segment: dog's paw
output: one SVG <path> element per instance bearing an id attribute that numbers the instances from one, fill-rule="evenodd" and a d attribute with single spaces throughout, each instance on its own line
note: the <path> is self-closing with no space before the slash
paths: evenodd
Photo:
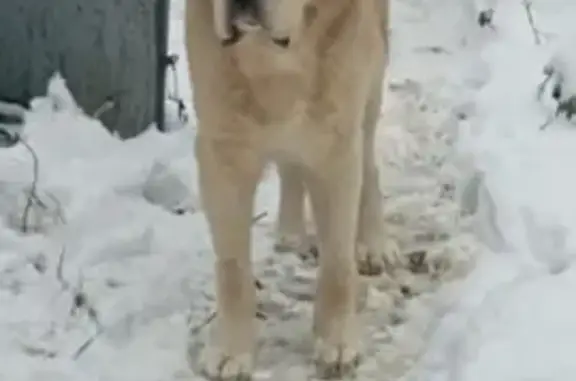
<path id="1" fill-rule="evenodd" d="M 297 253 L 300 258 L 306 262 L 317 263 L 319 254 L 319 251 L 312 237 L 297 235 L 279 234 L 274 245 L 275 252 L 280 253 Z"/>
<path id="2" fill-rule="evenodd" d="M 275 240 L 274 249 L 277 253 L 281 253 L 294 252 L 298 250 L 302 243 L 302 239 L 299 235 L 285 234 L 278 234 Z"/>
<path id="3" fill-rule="evenodd" d="M 299 253 L 306 250 L 309 250 L 310 246 L 309 240 L 304 236 L 296 234 L 283 234 L 279 233 L 276 237 L 274 245 L 274 250 L 278 253 Z"/>
<path id="4" fill-rule="evenodd" d="M 393 241 L 389 240 L 381 245 L 367 245 L 361 242 L 357 243 L 356 250 L 356 260 L 358 271 L 361 276 L 373 277 L 382 275 L 386 271 L 388 266 L 396 266 L 400 261 L 400 251 L 397 245 Z"/>
<path id="5" fill-rule="evenodd" d="M 251 381 L 254 364 L 254 356 L 251 352 L 247 352 L 238 354 L 228 354 L 216 348 L 209 346 L 204 351 L 200 360 L 200 365 L 202 369 L 202 373 L 209 381 Z"/>
<path id="6" fill-rule="evenodd" d="M 336 379 L 353 375 L 361 362 L 361 357 L 357 347 L 349 343 L 345 342 L 337 344 L 331 344 L 321 339 L 317 339 L 315 351 L 315 358 L 317 377 L 324 379 Z"/>
<path id="7" fill-rule="evenodd" d="M 367 246 L 359 244 L 356 250 L 356 260 L 358 272 L 361 276 L 373 277 L 374 276 L 380 276 L 385 270 L 385 266 L 384 255 L 378 254 L 374 252 L 369 250 Z"/>

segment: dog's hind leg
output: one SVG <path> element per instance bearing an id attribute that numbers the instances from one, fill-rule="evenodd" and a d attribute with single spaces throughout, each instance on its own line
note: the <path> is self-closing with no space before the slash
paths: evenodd
<path id="1" fill-rule="evenodd" d="M 215 270 L 216 304 L 215 335 L 203 354 L 202 364 L 206 375 L 213 380 L 239 381 L 248 379 L 253 368 L 256 333 L 256 297 L 250 255 L 250 229 L 252 217 L 253 201 L 262 166 L 253 150 L 239 142 L 223 141 L 199 136 L 196 141 L 200 189 L 204 210 L 208 223 L 216 256 Z"/>
<path id="2" fill-rule="evenodd" d="M 359 214 L 359 221 L 356 252 L 357 256 L 358 269 L 361 275 L 370 276 L 380 275 L 384 271 L 385 261 L 385 249 L 384 222 L 382 196 L 379 187 L 379 175 L 375 160 L 375 135 L 380 113 L 382 94 L 382 86 L 378 85 L 375 89 L 366 106 L 363 127 L 364 146 L 363 157 L 363 181 Z"/>
<path id="3" fill-rule="evenodd" d="M 277 252 L 300 251 L 304 248 L 306 237 L 305 221 L 304 216 L 305 188 L 302 173 L 302 169 L 296 165 L 284 163 L 278 163 L 277 165 L 280 184 L 279 211 L 277 225 L 275 249 Z"/>

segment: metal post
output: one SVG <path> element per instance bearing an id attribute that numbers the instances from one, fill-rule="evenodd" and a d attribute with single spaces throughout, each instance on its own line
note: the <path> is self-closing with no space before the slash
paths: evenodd
<path id="1" fill-rule="evenodd" d="M 165 122 L 165 98 L 166 76 L 166 70 L 168 62 L 167 51 L 168 47 L 169 21 L 169 0 L 156 0 L 156 32 L 157 62 L 156 87 L 156 94 L 155 117 L 158 129 L 164 133 L 166 129 Z"/>

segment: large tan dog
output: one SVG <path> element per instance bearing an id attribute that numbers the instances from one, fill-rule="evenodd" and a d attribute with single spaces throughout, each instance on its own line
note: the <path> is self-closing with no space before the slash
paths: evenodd
<path id="1" fill-rule="evenodd" d="M 188 0 L 187 19 L 187 48 L 198 123 L 196 146 L 201 194 L 216 256 L 216 285 L 217 305 L 216 336 L 205 352 L 205 375 L 216 380 L 243 380 L 249 378 L 254 366 L 256 335 L 256 298 L 250 256 L 250 231 L 255 191 L 264 167 L 269 162 L 277 162 L 281 179 L 279 230 L 281 239 L 295 243 L 304 236 L 303 208 L 304 189 L 310 196 L 321 253 L 314 318 L 314 331 L 317 341 L 316 361 L 324 377 L 339 377 L 354 369 L 359 359 L 356 306 L 359 273 L 378 273 L 382 271 L 382 212 L 377 171 L 374 160 L 374 134 L 380 110 L 383 75 L 387 61 L 388 0 Z"/>

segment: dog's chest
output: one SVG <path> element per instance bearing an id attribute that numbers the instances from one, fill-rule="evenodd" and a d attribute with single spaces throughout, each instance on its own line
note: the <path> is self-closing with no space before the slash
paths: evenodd
<path id="1" fill-rule="evenodd" d="M 241 111 L 248 117 L 252 119 L 257 124 L 263 127 L 289 123 L 290 121 L 298 118 L 299 109 L 302 104 L 308 103 L 307 97 L 306 84 L 299 75 L 295 75 L 285 74 L 280 76 L 259 78 L 251 81 L 249 85 L 244 90 L 242 97 L 243 106 Z"/>
<path id="2" fill-rule="evenodd" d="M 245 55 L 238 55 L 237 67 L 239 75 L 236 82 L 237 87 L 235 94 L 236 106 L 235 114 L 242 115 L 244 120 L 251 126 L 252 135 L 268 159 L 275 161 L 307 163 L 312 163 L 331 143 L 335 131 L 329 131 L 326 127 L 330 118 L 335 117 L 337 107 L 327 100 L 329 97 L 325 88 L 319 85 L 317 57 L 311 54 L 272 54 L 265 52 L 244 50 Z"/>
<path id="3" fill-rule="evenodd" d="M 271 125 L 285 122 L 293 118 L 299 104 L 307 102 L 313 85 L 315 63 L 311 61 L 312 56 L 301 49 L 296 48 L 286 51 L 278 47 L 270 46 L 270 42 L 254 43 L 249 40 L 244 44 L 240 44 L 231 54 L 231 66 L 235 72 L 233 84 L 235 95 L 237 111 L 252 119 L 257 123 L 263 125 Z"/>

